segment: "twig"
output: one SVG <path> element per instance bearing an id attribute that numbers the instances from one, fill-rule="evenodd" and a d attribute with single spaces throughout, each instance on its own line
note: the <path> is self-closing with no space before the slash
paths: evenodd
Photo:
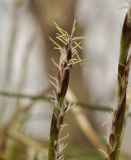
<path id="1" fill-rule="evenodd" d="M 74 106 L 73 108 L 72 106 L 72 110 L 71 110 L 77 123 L 78 123 L 80 128 L 84 134 L 93 146 L 98 149 L 99 148 L 103 149 L 104 151 L 105 149 L 105 147 L 99 136 L 100 135 L 97 135 L 95 130 L 94 129 L 91 125 L 85 114 L 84 114 L 82 109 L 77 105 L 77 102 Z M 67 96 L 67 97 L 69 101 L 74 100 L 72 101 L 77 101 L 77 99 L 69 87 L 69 90 Z"/>
<path id="2" fill-rule="evenodd" d="M 13 140 L 21 145 L 22 145 L 27 148 L 33 148 L 37 150 L 41 150 L 46 148 L 47 147 L 47 143 L 45 142 L 42 143 L 38 141 L 25 136 L 26 135 L 21 134 L 21 133 L 9 130 L 7 133 L 8 138 L 12 139 Z"/>
<path id="3" fill-rule="evenodd" d="M 16 93 L 5 91 L 0 91 L 0 96 L 12 98 L 16 98 L 27 99 L 36 100 L 34 101 L 41 100 L 48 100 L 50 99 L 46 96 L 41 94 L 39 95 L 33 95 L 20 93 Z"/>

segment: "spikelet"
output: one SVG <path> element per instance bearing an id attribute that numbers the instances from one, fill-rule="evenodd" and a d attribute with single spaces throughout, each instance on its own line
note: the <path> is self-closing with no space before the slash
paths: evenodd
<path id="1" fill-rule="evenodd" d="M 55 26 L 57 30 L 56 37 L 55 41 L 53 38 L 49 37 L 51 41 L 52 41 L 54 45 L 54 49 L 55 49 L 60 52 L 60 57 L 59 64 L 57 64 L 52 58 L 52 60 L 54 64 L 58 69 L 58 73 L 56 77 L 54 77 L 50 76 L 50 83 L 53 85 L 54 89 L 54 96 L 51 100 L 53 101 L 55 106 L 52 118 L 50 136 L 49 147 L 48 160 L 64 160 L 64 156 L 62 155 L 62 151 L 64 150 L 67 145 L 64 144 L 63 141 L 67 136 L 60 138 L 60 133 L 66 125 L 64 123 L 64 119 L 65 115 L 70 108 L 71 108 L 72 104 L 70 104 L 66 103 L 65 98 L 65 97 L 68 87 L 69 84 L 70 70 L 72 66 L 78 63 L 81 64 L 87 60 L 82 60 L 79 55 L 77 50 L 82 49 L 81 44 L 81 40 L 85 37 L 75 37 L 74 34 L 76 30 L 76 20 L 74 20 L 73 26 L 70 35 L 55 22 L 54 23 Z"/>

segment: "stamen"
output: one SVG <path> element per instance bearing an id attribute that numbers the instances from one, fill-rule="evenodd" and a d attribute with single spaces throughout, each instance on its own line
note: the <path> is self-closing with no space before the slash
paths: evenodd
<path id="1" fill-rule="evenodd" d="M 65 45 L 67 44 L 67 41 L 66 41 L 61 38 L 57 36 L 55 37 Z"/>
<path id="2" fill-rule="evenodd" d="M 68 36 L 68 33 L 64 30 L 54 21 L 55 22 L 53 22 L 56 27 L 57 30 L 63 35 L 63 34 L 67 34 Z"/>
<path id="3" fill-rule="evenodd" d="M 61 49 L 59 50 L 63 50 L 63 48 L 54 40 L 50 37 L 48 38 L 59 48 Z"/>
<path id="4" fill-rule="evenodd" d="M 74 33 L 76 29 L 76 20 L 75 18 L 73 25 L 70 37 L 73 38 Z"/>

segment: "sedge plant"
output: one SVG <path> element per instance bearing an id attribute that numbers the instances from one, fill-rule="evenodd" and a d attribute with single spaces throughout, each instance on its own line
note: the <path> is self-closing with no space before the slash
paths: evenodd
<path id="1" fill-rule="evenodd" d="M 111 133 L 109 137 L 109 142 L 107 148 L 107 155 L 106 160 L 118 160 L 119 156 L 120 149 L 123 132 L 124 126 L 125 126 L 127 106 L 126 99 L 127 92 L 127 88 L 129 77 L 129 69 L 131 61 L 131 56 L 129 53 L 129 51 L 131 43 L 131 8 L 129 8 L 124 20 L 122 31 L 120 43 L 120 52 L 118 68 L 118 93 L 117 108 L 114 113 L 112 123 L 112 128 Z"/>
<path id="2" fill-rule="evenodd" d="M 62 129 L 65 125 L 64 124 L 64 117 L 69 108 L 70 108 L 71 104 L 66 103 L 65 98 L 66 93 L 68 88 L 70 75 L 70 71 L 72 67 L 74 64 L 83 62 L 78 54 L 78 49 L 81 49 L 80 42 L 83 37 L 76 37 L 75 38 L 74 33 L 76 29 L 76 21 L 74 21 L 73 27 L 70 35 L 64 30 L 60 27 L 54 22 L 55 25 L 58 32 L 57 34 L 56 32 L 56 40 L 55 40 L 50 37 L 50 39 L 53 43 L 55 45 L 54 49 L 58 50 L 60 54 L 60 57 L 59 64 L 53 61 L 56 67 L 58 67 L 58 73 L 56 77 L 51 77 L 51 83 L 54 87 L 55 89 L 53 99 L 54 105 L 54 109 L 52 117 L 51 125 L 49 142 L 48 153 L 48 160 L 62 160 L 65 158 L 62 154 L 63 149 L 65 148 L 66 144 L 64 144 L 62 140 L 65 138 L 61 138 L 60 134 Z"/>

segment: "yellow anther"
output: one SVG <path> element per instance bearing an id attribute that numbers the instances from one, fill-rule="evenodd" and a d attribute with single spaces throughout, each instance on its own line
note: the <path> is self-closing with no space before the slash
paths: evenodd
<path id="1" fill-rule="evenodd" d="M 49 38 L 56 46 L 58 50 L 59 47 L 60 50 L 64 50 L 57 42 L 50 37 Z M 54 46 L 54 48 L 55 48 L 55 47 Z"/>
<path id="2" fill-rule="evenodd" d="M 69 37 L 73 38 L 74 33 L 76 29 L 76 20 L 75 18 L 73 25 L 71 33 L 71 36 Z"/>

